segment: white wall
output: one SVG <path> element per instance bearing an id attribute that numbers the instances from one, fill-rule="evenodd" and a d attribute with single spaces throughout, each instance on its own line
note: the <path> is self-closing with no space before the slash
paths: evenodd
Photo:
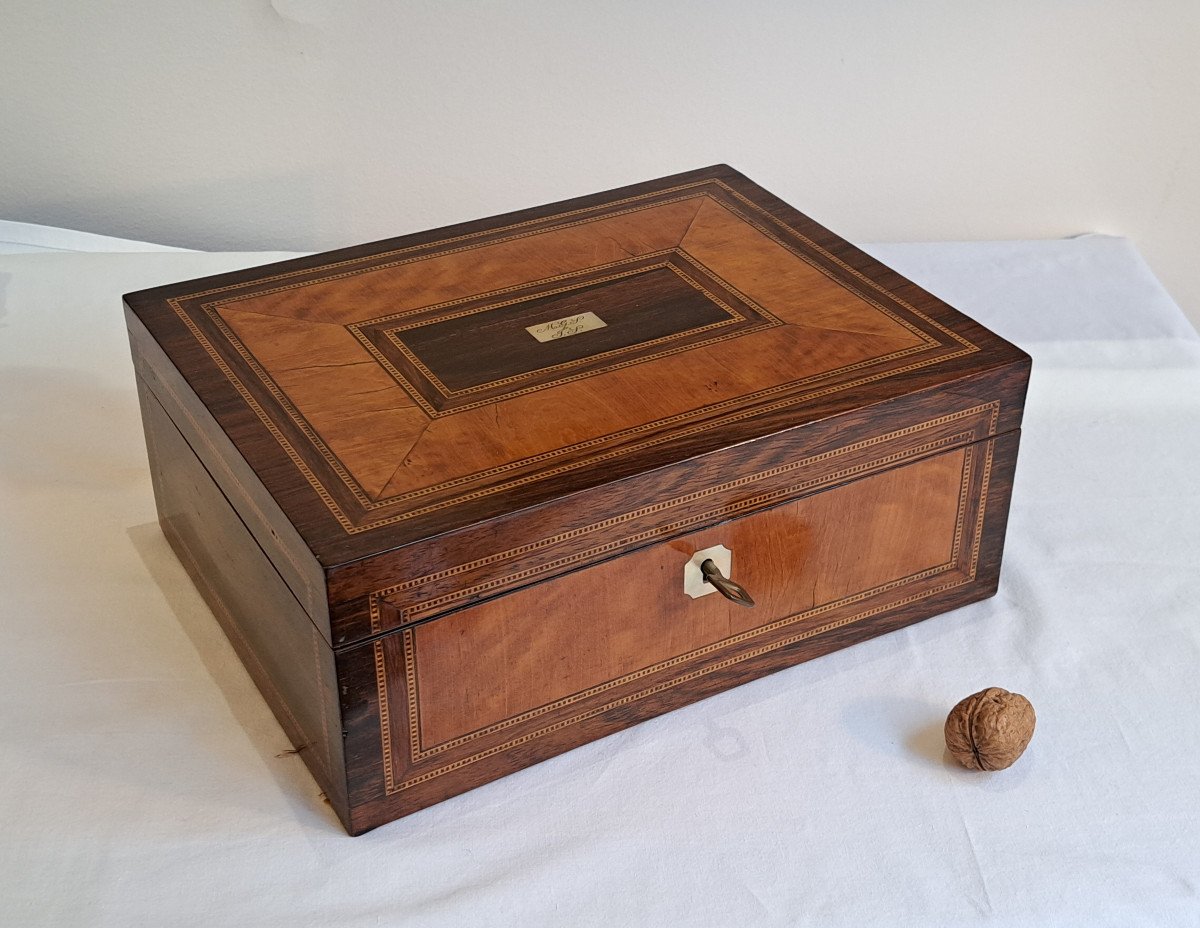
<path id="1" fill-rule="evenodd" d="M 725 160 L 845 236 L 857 241 L 1054 237 L 1095 230 L 1131 236 L 1194 320 L 1200 320 L 1200 263 L 1192 255 L 1200 189 L 1200 2 L 1148 2 L 800 2 L 395 2 L 380 0 L 129 0 L 125 2 L 2 0 L 0 15 L 0 216 L 207 249 L 323 249 L 469 219 Z"/>

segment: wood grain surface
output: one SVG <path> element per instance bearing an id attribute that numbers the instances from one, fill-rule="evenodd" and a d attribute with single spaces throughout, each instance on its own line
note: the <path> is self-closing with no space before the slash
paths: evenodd
<path id="1" fill-rule="evenodd" d="M 139 378 L 138 387 L 160 525 L 169 543 L 217 618 L 235 650 L 291 742 L 342 820 L 349 821 L 349 815 L 340 713 L 333 654 L 304 609 L 243 524 L 148 387 Z"/>
<path id="2" fill-rule="evenodd" d="M 813 523 L 782 539 L 751 539 L 761 563 L 738 553 L 746 547 L 740 520 L 650 550 L 643 571 L 672 560 L 673 574 L 696 546 L 733 541 L 735 575 L 765 600 L 768 621 L 759 625 L 757 611 L 687 600 L 679 626 L 654 639 L 640 637 L 643 622 L 662 632 L 655 617 L 660 609 L 681 615 L 665 603 L 641 613 L 619 592 L 609 613 L 609 580 L 640 555 L 630 555 L 569 575 L 575 595 L 569 610 L 532 606 L 525 614 L 502 599 L 337 652 L 339 678 L 343 681 L 352 833 L 364 831 L 594 739 L 730 687 L 992 595 L 997 586 L 1019 435 L 1013 432 L 901 468 L 915 472 L 912 478 L 890 471 L 819 495 L 832 497 L 873 481 L 881 491 L 895 478 L 908 485 L 899 498 L 879 496 L 875 517 L 893 541 L 928 532 L 927 547 L 904 564 L 893 551 L 880 559 L 913 573 L 886 581 L 889 571 L 872 563 L 876 552 L 857 558 L 851 545 L 864 537 L 854 528 L 838 539 L 842 523 Z M 482 687 L 466 675 L 455 682 L 471 692 L 452 696 L 440 678 L 430 694 L 421 688 L 429 660 L 442 662 L 475 617 L 495 619 L 495 636 L 505 640 L 506 623 L 516 622 L 530 635 L 525 646 L 537 654 L 558 656 L 533 668 L 514 651 L 508 666 L 484 649 L 464 665 L 494 676 Z M 774 583 L 788 588 L 792 582 L 782 549 L 805 550 L 815 530 L 830 547 L 823 590 L 773 598 Z M 921 500 L 951 483 L 961 503 L 950 513 L 944 499 L 920 515 Z M 545 603 L 558 602 L 557 581 L 529 589 L 542 591 Z M 814 498 L 779 508 L 790 513 L 823 506 Z M 605 626 L 588 633 L 583 617 Z M 595 684 L 600 674 L 626 671 Z M 582 587 L 594 578 L 596 588 L 585 594 Z M 949 539 L 950 557 L 938 558 Z M 854 580 L 835 579 L 841 570 Z"/>
<path id="3" fill-rule="evenodd" d="M 126 311 L 162 527 L 349 831 L 358 833 L 565 750 L 726 688 L 990 595 L 997 585 L 1030 358 L 723 165 L 582 198 L 336 252 L 126 295 Z M 733 575 L 758 601 L 752 610 L 682 593 L 682 567 L 697 550 L 720 543 L 734 551 Z M 542 340 L 530 332 L 556 327 L 565 337 Z"/>
<path id="4" fill-rule="evenodd" d="M 970 488 L 969 451 L 960 448 L 658 545 L 566 575 L 555 583 L 535 585 L 415 627 L 407 638 L 416 691 L 417 743 L 426 753 L 469 732 L 477 732 L 571 697 L 716 645 L 798 613 L 810 613 L 853 596 L 930 571 L 944 571 L 958 565 L 964 526 L 960 513 Z M 693 599 L 683 593 L 683 567 L 694 552 L 722 543 L 734 552 L 732 576 L 755 597 L 755 608 L 738 607 L 717 594 Z"/>
<path id="5" fill-rule="evenodd" d="M 1025 359 L 1022 353 L 856 250 L 728 167 L 718 166 L 584 198 L 327 255 L 127 295 L 127 304 L 230 439 L 326 570 L 609 482 Z M 454 355 L 442 336 L 452 331 L 483 339 L 494 324 L 507 339 L 519 334 L 512 313 L 536 317 L 556 300 L 578 298 L 580 275 L 593 275 L 588 306 L 613 303 L 614 324 L 576 337 L 596 346 L 585 362 L 579 345 L 528 342 L 478 370 L 471 354 Z M 671 277 L 646 277 L 644 298 L 664 315 L 633 307 L 622 277 L 594 282 L 659 259 L 671 261 Z M 692 268 L 705 303 L 676 288 L 679 268 Z M 635 321 L 656 318 L 639 337 Z"/>

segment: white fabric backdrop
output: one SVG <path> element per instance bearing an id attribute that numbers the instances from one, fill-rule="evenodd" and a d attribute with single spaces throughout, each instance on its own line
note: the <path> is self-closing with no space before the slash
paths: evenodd
<path id="1" fill-rule="evenodd" d="M 998 597 L 781 673 L 623 732 L 353 840 L 344 835 L 157 529 L 118 295 L 133 289 L 274 259 L 268 254 L 26 254 L 0 257 L 0 924 L 72 926 L 683 925 L 1200 925 L 1200 342 L 1126 240 L 1093 237 L 1059 242 L 874 246 L 873 253 L 1032 352 L 1035 359 L 1002 584 Z M 980 776 L 947 764 L 940 726 L 954 701 L 991 684 L 1027 694 L 1038 711 L 1039 729 L 1025 757 L 1007 772 Z"/>

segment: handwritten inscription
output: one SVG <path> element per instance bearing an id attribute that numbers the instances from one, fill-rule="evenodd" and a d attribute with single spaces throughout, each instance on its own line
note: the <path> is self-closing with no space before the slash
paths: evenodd
<path id="1" fill-rule="evenodd" d="M 586 312 L 570 316 L 525 328 L 539 343 L 567 337 L 607 326 L 594 312 Z"/>

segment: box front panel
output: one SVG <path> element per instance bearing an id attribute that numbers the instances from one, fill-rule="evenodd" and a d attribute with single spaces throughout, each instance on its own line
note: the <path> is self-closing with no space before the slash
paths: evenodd
<path id="1" fill-rule="evenodd" d="M 352 776 L 358 828 L 369 827 L 722 688 L 982 596 L 993 590 L 999 558 L 990 553 L 1003 526 L 1016 435 L 956 448 L 592 566 L 408 628 L 341 655 L 347 674 L 374 688 L 351 728 L 364 760 L 377 743 L 379 757 Z M 696 551 L 720 544 L 732 551 L 732 576 L 757 599 L 754 608 L 742 608 L 715 594 L 693 599 L 684 592 L 684 566 Z M 998 503 L 985 544 L 988 499 Z"/>
<path id="2" fill-rule="evenodd" d="M 383 643 L 388 662 L 400 658 L 414 685 L 408 693 L 387 693 L 393 706 L 399 694 L 409 723 L 405 738 L 415 760 L 426 761 L 530 721 L 586 704 L 588 712 L 605 708 L 611 701 L 602 695 L 627 688 L 659 672 L 758 638 L 781 620 L 794 625 L 801 616 L 823 624 L 830 613 L 877 590 L 955 568 L 961 548 L 960 491 L 970 480 L 966 449 L 941 455 L 589 568 L 414 627 Z M 684 566 L 695 552 L 721 543 L 732 551 L 732 575 L 756 597 L 755 608 L 741 608 L 717 594 L 692 599 L 684 590 Z"/>

